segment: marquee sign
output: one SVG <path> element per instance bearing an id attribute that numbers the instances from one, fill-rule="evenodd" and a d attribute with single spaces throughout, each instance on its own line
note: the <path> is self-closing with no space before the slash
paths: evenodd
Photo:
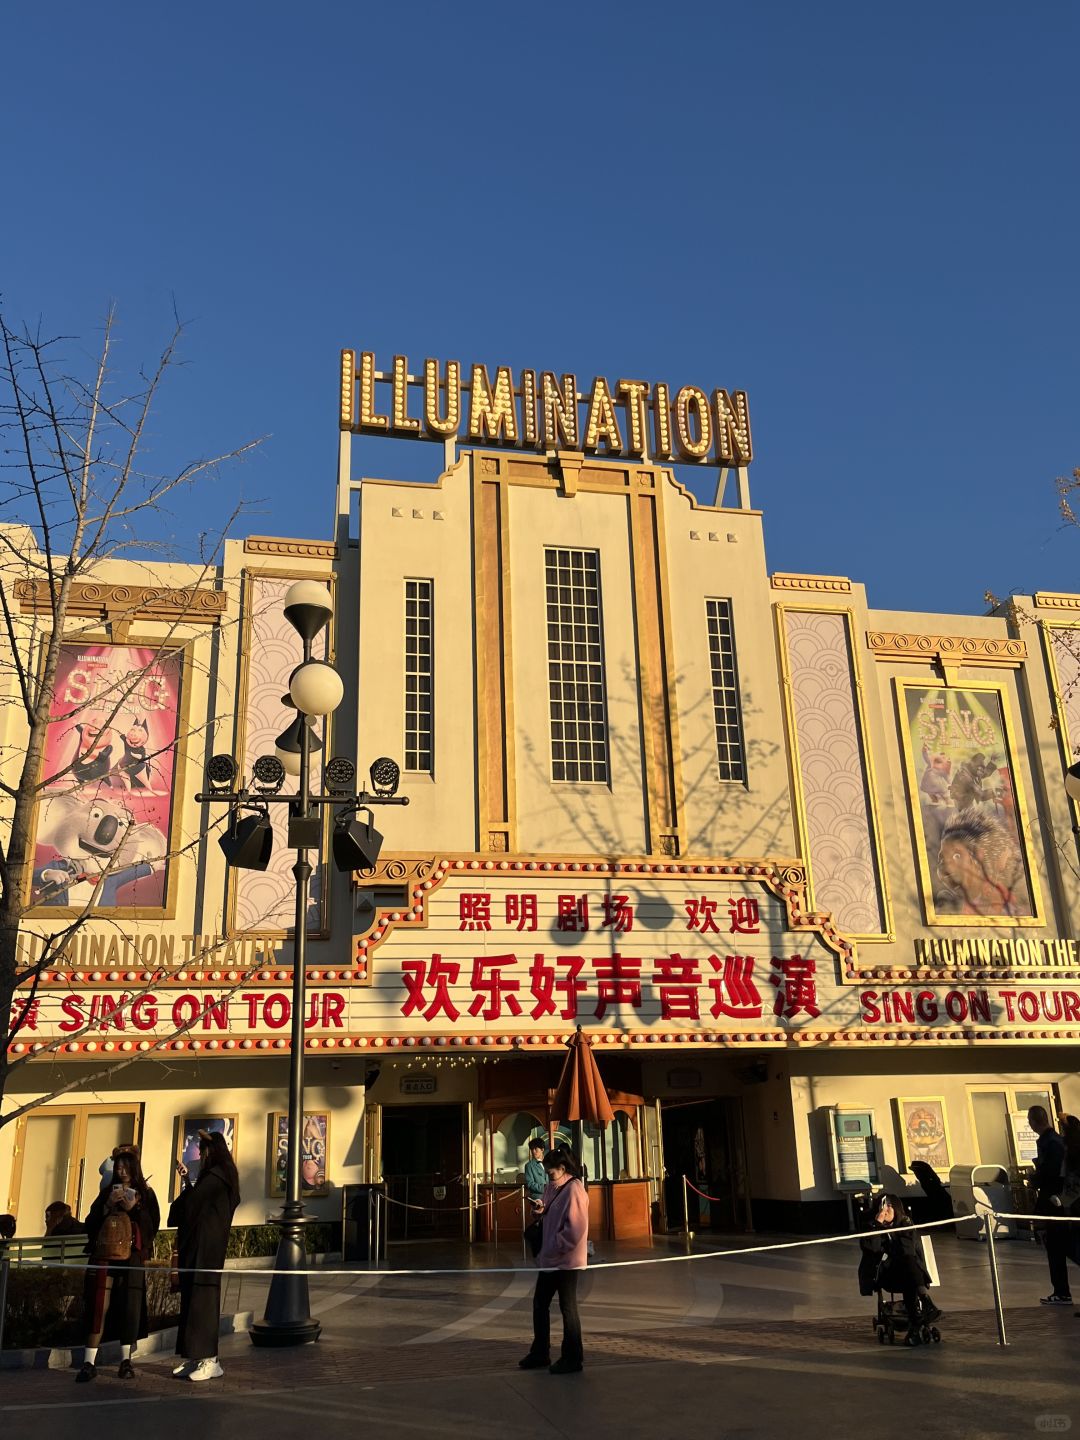
<path id="1" fill-rule="evenodd" d="M 498 366 L 492 379 L 485 365 L 473 364 L 466 377 L 461 362 L 424 359 L 422 374 L 411 374 L 407 356 L 394 356 L 391 372 L 377 370 L 374 352 L 342 350 L 340 380 L 340 429 L 356 433 L 439 441 L 457 438 L 479 443 L 533 450 L 561 449 L 666 462 L 745 466 L 754 459 L 747 392 L 685 385 L 674 390 L 668 383 L 595 377 L 588 391 L 579 391 L 575 374 L 524 369 L 514 374 L 508 366 Z"/>
<path id="2" fill-rule="evenodd" d="M 305 1017 L 306 1046 L 310 1051 L 558 1048 L 579 1023 L 599 1046 L 834 1044 L 1080 1039 L 1080 989 L 1018 981 L 1008 989 L 914 977 L 904 985 L 852 984 L 844 972 L 855 950 L 826 917 L 805 911 L 805 874 L 797 862 L 719 864 L 440 860 L 415 871 L 409 908 L 381 914 L 369 934 L 356 939 L 353 963 L 335 970 L 309 969 Z M 238 1055 L 288 1049 L 291 1014 L 290 971 L 266 969 L 243 973 L 194 969 L 144 976 L 75 972 L 54 975 L 39 989 L 13 1047 L 17 1054 L 43 1049 L 78 1057 L 156 1049 Z"/>

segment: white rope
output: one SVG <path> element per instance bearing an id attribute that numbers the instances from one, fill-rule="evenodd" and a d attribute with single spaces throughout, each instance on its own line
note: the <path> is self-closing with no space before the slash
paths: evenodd
<path id="1" fill-rule="evenodd" d="M 852 1233 L 686 1254 L 627 1260 L 592 1262 L 586 1267 L 588 1271 L 649 1266 L 726 1258 L 862 1240 L 875 1232 L 864 1231 Z M 527 1267 L 539 1271 L 541 1267 L 518 1266 L 505 1267 L 478 1266 L 461 1268 L 341 1269 L 315 1266 L 305 1272 L 309 1278 L 359 1278 L 363 1276 L 393 1277 L 455 1275 L 520 1274 Z M 178 1274 L 208 1274 L 254 1276 L 272 1276 L 278 1273 L 275 1268 L 248 1268 L 238 1271 L 205 1267 L 171 1267 L 164 1262 L 151 1262 L 146 1268 L 167 1268 Z M 887 1234 L 934 1229 L 957 1224 L 957 1216 L 937 1221 L 890 1227 Z M 61 1269 L 84 1268 L 48 1261 L 31 1261 L 14 1268 L 35 1269 Z M 86 1264 L 101 1269 L 111 1262 L 89 1259 Z M 561 1267 L 542 1267 L 551 1271 Z"/>

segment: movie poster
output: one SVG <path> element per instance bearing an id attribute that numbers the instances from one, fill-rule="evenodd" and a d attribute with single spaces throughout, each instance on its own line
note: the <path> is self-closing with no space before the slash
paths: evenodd
<path id="1" fill-rule="evenodd" d="M 304 1198 L 329 1194 L 329 1184 L 327 1174 L 329 1127 L 329 1114 L 321 1112 L 305 1113 L 301 1143 L 301 1193 Z M 276 1112 L 271 1116 L 269 1194 L 275 1198 L 286 1195 L 289 1139 L 289 1116 L 282 1112 Z"/>
<path id="2" fill-rule="evenodd" d="M 70 912 L 123 910 L 164 911 L 168 893 L 170 832 L 180 730 L 184 659 L 182 650 L 161 651 L 156 647 L 73 643 L 62 646 L 43 764 L 44 789 L 38 806 L 31 903 Z"/>
<path id="3" fill-rule="evenodd" d="M 1001 692 L 995 688 L 929 686 L 896 681 L 908 766 L 909 794 L 919 847 L 928 923 L 956 923 L 978 917 L 997 922 L 1034 918 L 1036 909 L 1022 826 L 1022 806 L 1006 726 Z"/>

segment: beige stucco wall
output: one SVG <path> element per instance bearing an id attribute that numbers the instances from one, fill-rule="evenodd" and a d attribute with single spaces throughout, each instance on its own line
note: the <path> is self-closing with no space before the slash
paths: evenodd
<path id="1" fill-rule="evenodd" d="M 795 854 L 786 748 L 782 745 L 783 721 L 761 518 L 757 512 L 717 511 L 695 506 L 685 491 L 670 481 L 659 489 L 663 511 L 677 713 L 684 794 L 685 854 L 707 856 L 782 856 Z M 732 604 L 747 772 L 746 783 L 719 779 L 705 604 L 706 598 L 729 598 Z"/>
<path id="2" fill-rule="evenodd" d="M 218 1113 L 237 1115 L 237 1157 L 242 1201 L 235 1223 L 261 1224 L 281 1206 L 268 1192 L 268 1151 L 270 1114 L 287 1110 L 287 1064 L 284 1056 L 276 1060 L 169 1060 L 167 1070 L 159 1063 L 136 1064 L 97 1081 L 92 1092 L 79 1092 L 58 1098 L 55 1104 L 142 1104 L 141 1146 L 144 1171 L 157 1195 L 166 1219 L 176 1152 L 178 1119 Z M 309 1213 L 319 1219 L 338 1220 L 341 1214 L 340 1186 L 363 1179 L 363 1112 L 366 1057 L 342 1057 L 339 1061 L 309 1060 L 307 1066 L 306 1110 L 330 1112 L 329 1159 L 330 1194 L 304 1202 Z M 17 1206 L 12 1190 L 14 1124 L 1 1132 L 0 1155 L 0 1201 Z M 8 1101 L 21 1103 L 40 1093 L 27 1087 L 40 1082 L 41 1070 L 31 1065 L 8 1088 Z M 36 1235 L 38 1217 L 19 1217 L 19 1233 Z M 83 1186 L 83 1210 L 93 1200 L 97 1187 L 89 1177 Z M 86 1174 L 91 1177 L 104 1156 L 86 1156 Z"/>
<path id="3" fill-rule="evenodd" d="M 897 1170 L 904 1169 L 897 1141 L 894 1101 L 901 1097 L 940 1097 L 944 1098 L 954 1164 L 980 1163 L 969 1100 L 971 1087 L 1057 1088 L 1063 1110 L 1075 1114 L 1080 1107 L 1080 1076 L 1070 1069 L 1068 1052 L 1051 1046 L 1001 1048 L 975 1056 L 969 1051 L 920 1049 L 847 1052 L 823 1049 L 791 1058 L 791 1091 L 798 1158 L 799 1197 L 805 1201 L 834 1199 L 826 1108 L 839 1105 L 873 1109 L 883 1162 Z M 1010 1156 L 994 1157 L 1007 1166 Z"/>
<path id="4" fill-rule="evenodd" d="M 645 846 L 637 658 L 626 498 L 616 494 L 580 493 L 571 499 L 553 491 L 514 486 L 509 492 L 516 784 L 519 848 L 525 853 L 549 851 L 576 854 L 640 854 Z M 546 546 L 589 548 L 599 552 L 609 742 L 610 784 L 552 783 L 550 740 L 544 552 Z"/>
<path id="5" fill-rule="evenodd" d="M 411 800 L 407 809 L 380 812 L 377 827 L 386 835 L 386 850 L 416 851 L 438 847 L 452 851 L 471 850 L 476 842 L 472 556 L 472 508 L 468 460 L 463 460 L 435 486 L 366 482 L 361 492 L 359 551 L 342 557 L 343 595 L 358 581 L 359 612 L 341 632 L 358 638 L 359 680 L 354 726 L 361 780 L 373 759 L 383 754 L 404 762 L 404 579 L 432 579 L 434 592 L 434 775 L 404 774 L 401 789 Z M 337 723 L 343 737 L 350 718 L 346 712 Z"/>

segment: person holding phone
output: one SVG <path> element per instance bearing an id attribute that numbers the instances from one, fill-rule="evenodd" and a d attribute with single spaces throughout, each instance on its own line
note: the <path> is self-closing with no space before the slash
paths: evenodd
<path id="1" fill-rule="evenodd" d="M 587 1266 L 588 1223 L 588 1199 L 582 1179 L 583 1170 L 577 1158 L 562 1145 L 545 1154 L 543 1164 L 549 1180 L 539 1202 L 534 1202 L 534 1211 L 543 1217 L 542 1240 L 536 1263 L 540 1269 L 533 1299 L 533 1340 L 530 1352 L 518 1363 L 521 1369 L 549 1368 L 550 1373 L 560 1375 L 580 1372 L 583 1367 L 583 1349 L 577 1301 L 577 1274 Z M 557 1293 L 563 1322 L 563 1337 L 560 1359 L 550 1364 L 550 1305 Z"/>
<path id="2" fill-rule="evenodd" d="M 190 1184 L 186 1165 L 178 1161 L 176 1169 L 181 1178 L 181 1189 L 169 1212 L 169 1225 L 176 1225 L 180 1308 L 176 1347 L 179 1360 L 172 1374 L 197 1383 L 220 1377 L 224 1373 L 217 1356 L 220 1321 L 220 1283 L 232 1218 L 240 1199 L 236 1167 L 222 1133 L 200 1130 L 198 1136 L 200 1169 L 194 1185 Z"/>
<path id="3" fill-rule="evenodd" d="M 85 1219 L 90 1257 L 84 1291 L 87 1337 L 83 1364 L 75 1378 L 83 1384 L 96 1378 L 96 1358 L 101 1341 L 118 1340 L 121 1344 L 121 1361 L 118 1373 L 120 1379 L 135 1379 L 131 1356 L 137 1340 L 148 1335 L 145 1262 L 152 1256 L 155 1236 L 161 1222 L 158 1201 L 143 1175 L 138 1146 L 124 1145 L 113 1150 L 111 1183 L 101 1189 Z M 125 1234 L 127 1255 L 111 1254 L 112 1235 Z M 119 1216 L 126 1216 L 127 1225 L 114 1223 Z"/>

